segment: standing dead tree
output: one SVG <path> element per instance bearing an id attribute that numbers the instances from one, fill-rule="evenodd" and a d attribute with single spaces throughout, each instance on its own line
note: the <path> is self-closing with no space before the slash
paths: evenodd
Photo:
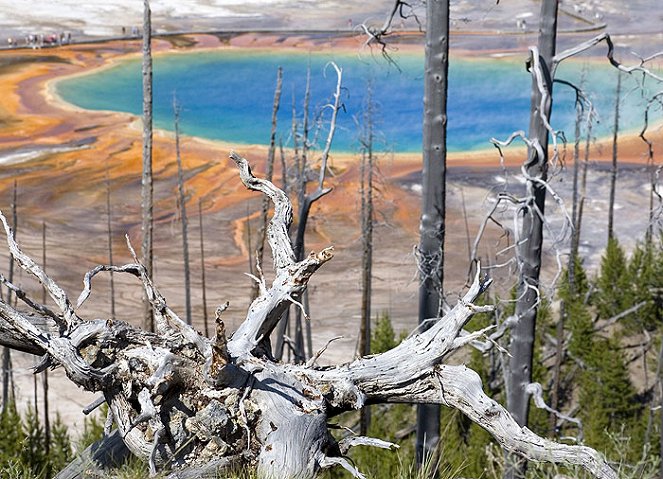
<path id="1" fill-rule="evenodd" d="M 186 197 L 184 185 L 184 178 L 181 155 L 180 142 L 180 130 L 179 125 L 180 111 L 180 107 L 174 98 L 173 103 L 174 116 L 176 160 L 177 164 L 178 203 L 182 230 L 183 260 L 184 269 L 185 307 L 185 313 L 186 323 L 192 325 L 191 287 L 190 270 L 188 232 L 188 221 L 186 209 Z"/>
<path id="2" fill-rule="evenodd" d="M 552 11 L 557 8 L 557 0 L 545 0 L 542 4 L 540 45 L 529 49 L 532 54 L 527 66 L 533 78 L 532 113 L 530 117 L 530 133 L 528 137 L 523 131 L 515 132 L 504 142 L 491 140 L 499 150 L 501 163 L 505 160 L 501 149 L 519 137 L 528 147 L 528 157 L 520 172 L 526 180 L 526 195 L 520 198 L 506 191 L 498 195 L 497 200 L 482 224 L 474 244 L 472 257 L 476 258 L 479 241 L 489 221 L 497 221 L 493 215 L 505 202 L 514 205 L 517 214 L 514 218 L 515 229 L 518 233 L 512 261 L 518 265 L 519 274 L 516 314 L 506 319 L 490 336 L 493 341 L 502 336 L 507 330 L 511 330 L 510 370 L 507 374 L 507 400 L 514 415 L 521 425 L 526 424 L 529 407 L 532 350 L 536 313 L 541 297 L 541 291 L 538 275 L 543 244 L 540 240 L 544 226 L 553 238 L 559 274 L 562 266 L 559 245 L 566 236 L 563 230 L 558 236 L 545 220 L 544 198 L 548 192 L 566 216 L 564 227 L 573 226 L 579 229 L 582 215 L 587 162 L 592 122 L 588 121 L 586 154 L 581 183 L 581 196 L 577 211 L 572 219 L 567 215 L 562 201 L 548 182 L 548 166 L 558 160 L 557 135 L 550 123 L 550 106 L 552 102 L 552 82 L 555 78 L 556 70 L 560 63 L 603 42 L 608 46 L 607 57 L 611 64 L 621 72 L 637 75 L 660 82 L 663 78 L 649 70 L 646 64 L 663 52 L 644 58 L 635 66 L 626 66 L 615 58 L 614 46 L 610 36 L 605 33 L 554 55 L 554 16 Z M 507 470 L 506 478 L 522 472 L 521 468 L 514 465 Z M 548 138 L 552 140 L 552 157 L 548 159 Z"/>
<path id="3" fill-rule="evenodd" d="M 204 233 L 202 209 L 202 202 L 199 198 L 198 205 L 199 227 L 199 240 L 201 264 L 201 285 L 202 295 L 203 317 L 203 322 L 205 337 L 209 337 L 208 314 L 207 304 L 206 287 L 205 262 Z"/>
<path id="4" fill-rule="evenodd" d="M 13 382 L 11 360 L 11 349 L 5 346 L 2 351 L 2 413 L 6 412 L 11 401 L 10 393 L 14 387 Z M 13 226 L 13 234 L 15 239 L 18 218 L 17 213 L 17 183 L 15 179 L 13 186 L 13 191 L 11 207 Z M 9 284 L 13 281 L 14 265 L 12 258 L 10 258 L 8 277 Z M 7 305 L 12 303 L 12 289 L 8 287 L 6 299 Z M 2 296 L 0 290 L 0 297 Z M 13 398 L 13 393 L 11 396 Z"/>
<path id="5" fill-rule="evenodd" d="M 324 186 L 328 168 L 328 161 L 335 132 L 338 112 L 341 107 L 342 71 L 335 63 L 331 62 L 327 65 L 334 69 L 337 79 L 332 101 L 323 107 L 331 110 L 329 122 L 329 129 L 320 159 L 317 187 L 311 192 L 307 192 L 308 177 L 307 160 L 309 150 L 308 129 L 308 107 L 310 88 L 310 72 L 307 73 L 307 81 L 304 110 L 304 117 L 302 151 L 300 156 L 295 150 L 297 175 L 299 180 L 298 191 L 298 220 L 294 243 L 294 256 L 300 261 L 304 259 L 306 229 L 310 212 L 313 204 L 333 190 Z M 301 307 L 295 311 L 295 341 L 294 350 L 296 362 L 304 362 L 307 358 L 306 349 L 308 349 L 308 357 L 312 355 L 312 344 L 310 328 L 310 323 L 306 323 L 305 329 L 302 324 L 302 318 L 308 318 L 305 308 Z M 289 315 L 286 311 L 282 322 L 277 331 L 277 357 L 280 357 L 283 351 L 283 339 L 288 329 Z M 293 139 L 296 138 L 296 124 L 293 113 Z M 306 341 L 308 348 L 304 347 L 304 328 L 306 332 Z"/>
<path id="6" fill-rule="evenodd" d="M 282 88 L 282 68 L 278 66 L 277 75 L 277 80 L 274 97 L 272 112 L 270 139 L 266 168 L 266 176 L 267 180 L 272 181 L 274 168 L 276 145 L 277 117 L 280 104 L 280 100 Z M 267 227 L 269 203 L 268 199 L 263 199 L 261 213 L 261 223 L 256 248 L 256 265 L 261 265 L 263 261 Z M 251 300 L 255 299 L 259 293 L 257 284 L 255 284 L 252 291 Z"/>
<path id="7" fill-rule="evenodd" d="M 419 297 L 419 322 L 425 327 L 430 326 L 429 320 L 442 317 L 444 298 L 443 286 L 444 274 L 444 250 L 446 207 L 446 171 L 447 107 L 450 5 L 448 0 L 429 0 L 426 4 L 426 30 L 424 74 L 423 155 L 422 188 L 422 206 L 420 224 L 420 243 L 418 249 L 418 266 L 420 278 Z M 430 457 L 435 454 L 439 443 L 440 425 L 440 408 L 436 405 L 419 405 L 417 411 L 417 425 L 416 454 L 417 464 L 421 465 Z"/>
<path id="8" fill-rule="evenodd" d="M 639 134 L 640 139 L 647 145 L 647 161 L 650 177 L 649 221 L 647 235 L 648 241 L 653 238 L 655 222 L 660 221 L 663 206 L 663 197 L 659 191 L 658 182 L 662 166 L 655 164 L 653 141 L 647 136 L 650 120 L 650 113 L 653 107 L 657 106 L 659 110 L 663 110 L 663 91 L 659 91 L 650 97 L 645 108 L 643 126 Z"/>
<path id="9" fill-rule="evenodd" d="M 486 330 L 463 335 L 463 327 L 473 315 L 491 308 L 473 304 L 491 283 L 478 273 L 468 291 L 442 319 L 426 331 L 414 334 L 392 350 L 333 367 L 318 367 L 315 363 L 322 351 L 306 364 L 295 365 L 272 361 L 269 337 L 286 307 L 297 303 L 313 274 L 334 256 L 330 247 L 297 261 L 287 232 L 293 215 L 288 197 L 272 183 L 255 177 L 244 159 L 232 153 L 244 186 L 269 196 L 275 207 L 268 229 L 268 237 L 276 277 L 270 286 L 260 276 L 260 295 L 250 306 L 245 320 L 228 339 L 221 316 L 226 306 L 217 309 L 216 337 L 211 340 L 200 335 L 171 310 L 127 242 L 135 262 L 121 266 L 98 266 L 85 275 L 84 289 L 74 307 L 66 293 L 17 244 L 6 218 L 0 214 L 12 257 L 23 270 L 34 277 L 45 287 L 58 309 L 51 310 L 12 285 L 28 310 L 20 310 L 0 300 L 0 343 L 44 357 L 38 369 L 61 365 L 72 382 L 88 390 L 101 392 L 110 409 L 107 431 L 115 424 L 118 431 L 107 438 L 108 446 L 121 440 L 131 452 L 149 463 L 152 473 L 165 468 L 178 469 L 170 477 L 191 477 L 243 465 L 255 468 L 259 478 L 315 478 L 321 469 L 342 466 L 356 478 L 364 478 L 344 456 L 351 447 L 359 445 L 393 448 L 394 444 L 355 435 L 335 440 L 328 430 L 328 421 L 339 413 L 378 403 L 436 403 L 456 407 L 491 433 L 505 448 L 534 460 L 575 464 L 598 478 L 617 479 L 617 474 L 596 451 L 588 447 L 559 444 L 539 437 L 526 428 L 522 428 L 504 408 L 483 393 L 479 375 L 466 367 L 446 364 L 446 359 L 458 349 L 485 334 Z M 102 270 L 138 276 L 154 309 L 156 334 L 121 321 L 85 320 L 75 312 L 91 293 L 91 281 Z M 90 470 L 90 462 L 78 466 Z"/>
<path id="10" fill-rule="evenodd" d="M 141 227 L 142 239 L 141 248 L 142 262 L 145 266 L 150 277 L 153 272 L 153 188 L 152 163 L 153 123 L 152 119 L 153 109 L 153 96 L 152 87 L 153 75 L 151 45 L 151 14 L 149 0 L 144 0 L 143 11 L 143 36 L 142 59 L 143 129 L 141 197 L 142 220 Z M 148 330 L 154 330 L 154 317 L 149 298 L 144 295 L 143 300 L 143 327 Z"/>
<path id="11" fill-rule="evenodd" d="M 608 212 L 608 239 L 614 239 L 614 209 L 618 168 L 618 142 L 619 130 L 620 108 L 621 84 L 622 76 L 620 70 L 617 73 L 617 84 L 615 94 L 614 122 L 613 127 L 612 154 L 612 159 L 610 179 L 609 214 Z"/>
<path id="12" fill-rule="evenodd" d="M 511 331 L 510 348 L 511 355 L 506 381 L 506 392 L 508 408 L 520 426 L 527 426 L 530 401 L 527 387 L 532 381 L 532 365 L 537 312 L 539 303 L 539 278 L 542 254 L 543 230 L 548 162 L 549 122 L 552 105 L 552 61 L 555 54 L 557 25 L 558 0 L 544 0 L 541 7 L 539 45 L 532 55 L 533 78 L 530 117 L 528 155 L 523 171 L 527 180 L 528 199 L 520 208 L 521 223 L 518 240 L 519 273 L 515 314 L 518 319 Z M 520 477 L 519 468 L 511 466 L 506 473 L 505 478 Z"/>
<path id="13" fill-rule="evenodd" d="M 113 240 L 112 217 L 111 192 L 109 162 L 107 159 L 105 171 L 106 206 L 107 231 L 108 253 L 108 260 L 109 264 L 114 264 L 113 255 Z M 116 315 L 115 306 L 115 285 L 112 271 L 109 275 L 110 294 L 109 292 L 110 308 L 110 315 L 111 319 L 114 319 Z M 44 255 L 45 253 L 45 223 L 44 225 Z M 45 256 L 44 258 L 44 266 L 45 264 Z"/>
<path id="14" fill-rule="evenodd" d="M 360 217 L 362 250 L 361 273 L 361 318 L 359 338 L 359 355 L 364 356 L 371 354 L 371 305 L 372 283 L 374 207 L 373 208 L 374 188 L 373 180 L 375 164 L 374 149 L 374 108 L 372 90 L 372 85 L 369 81 L 367 88 L 367 95 L 362 124 L 361 144 L 360 185 L 361 219 Z M 367 434 L 370 423 L 370 413 L 368 407 L 361 410 L 360 421 L 360 434 Z"/>

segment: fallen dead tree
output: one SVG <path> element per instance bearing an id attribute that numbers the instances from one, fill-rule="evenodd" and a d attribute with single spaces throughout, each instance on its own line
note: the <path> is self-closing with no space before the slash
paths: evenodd
<path id="1" fill-rule="evenodd" d="M 151 472 L 173 468 L 172 477 L 203 477 L 205 473 L 241 466 L 255 468 L 260 478 L 313 478 L 324 468 L 342 466 L 358 478 L 364 477 L 344 456 L 351 447 L 359 445 L 392 448 L 396 446 L 383 440 L 352 436 L 336 441 L 329 432 L 328 421 L 339 413 L 378 403 L 437 403 L 455 407 L 491 433 L 507 449 L 533 460 L 577 464 L 598 478 L 617 479 L 617 475 L 598 453 L 589 447 L 557 444 L 518 426 L 507 410 L 484 394 L 479 376 L 467 367 L 443 363 L 450 354 L 483 335 L 485 331 L 464 334 L 463 327 L 473 315 L 490 307 L 473 305 L 475 300 L 491 283 L 478 275 L 465 295 L 447 315 L 424 332 L 414 334 L 392 350 L 335 367 L 316 367 L 316 356 L 302 366 L 273 361 L 269 337 L 286 307 L 298 303 L 312 275 L 334 255 L 331 247 L 297 261 L 287 232 L 293 214 L 287 196 L 270 182 L 254 177 L 246 160 L 231 153 L 245 187 L 266 194 L 274 204 L 274 214 L 268 226 L 268 241 L 273 253 L 275 278 L 269 287 L 262 276 L 256 278 L 260 293 L 250 306 L 244 323 L 228 338 L 221 316 L 227 305 L 217 309 L 215 338 L 205 338 L 179 318 L 167 305 L 128 243 L 135 262 L 122 266 L 99 266 L 85 275 L 83 290 L 75 307 L 64 292 L 15 242 L 5 217 L 0 214 L 11 254 L 22 269 L 38 278 L 60 310 L 53 311 L 29 297 L 13 285 L 9 285 L 31 310 L 27 313 L 0 301 L 0 343 L 44 357 L 37 370 L 61 365 L 71 381 L 88 390 L 101 392 L 110 409 L 106 430 L 117 429 L 108 439 L 117 450 L 118 436 L 133 454 L 149 462 Z M 75 311 L 88 298 L 94 276 L 105 270 L 138 276 L 154 309 L 156 333 L 146 332 L 125 322 L 108 320 L 83 320 Z M 90 466 L 81 460 L 62 477 L 76 477 L 76 469 Z"/>

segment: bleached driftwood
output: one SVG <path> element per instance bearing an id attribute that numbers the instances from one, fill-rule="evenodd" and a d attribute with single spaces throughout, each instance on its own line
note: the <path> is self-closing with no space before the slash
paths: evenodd
<path id="1" fill-rule="evenodd" d="M 276 210 L 268 226 L 268 240 L 274 256 L 275 279 L 269 287 L 263 277 L 257 277 L 261 293 L 253 302 L 242 325 L 227 339 L 222 319 L 223 307 L 217 310 L 216 337 L 211 340 L 200 335 L 169 308 L 128 243 L 135 262 L 124 266 L 99 266 L 86 275 L 77 307 L 89 297 L 93 277 L 105 270 L 138 276 L 154 310 L 156 333 L 147 332 L 121 321 L 81 319 L 64 291 L 16 245 L 5 217 L 1 216 L 11 253 L 20 266 L 43 284 L 60 309 L 55 315 L 33 300 L 25 301 L 32 311 L 26 313 L 0 301 L 0 342 L 45 356 L 41 367 L 60 364 L 74 384 L 103 394 L 119 436 L 130 451 L 149 463 L 151 471 L 174 469 L 172 477 L 204 477 L 204 473 L 238 465 L 255 467 L 260 478 L 314 478 L 323 468 L 342 466 L 358 478 L 364 477 L 343 455 L 356 444 L 394 449 L 394 444 L 372 438 L 352 437 L 337 441 L 329 434 L 328 420 L 341 412 L 359 409 L 369 404 L 403 402 L 444 404 L 456 408 L 489 431 L 505 448 L 535 460 L 577 464 L 598 478 L 617 479 L 617 475 L 597 452 L 587 447 L 556 444 L 518 426 L 506 410 L 483 393 L 479 375 L 466 367 L 443 364 L 452 352 L 481 337 L 485 331 L 467 334 L 461 331 L 473 314 L 490 309 L 473 303 L 491 282 L 477 274 L 469 290 L 453 309 L 427 331 L 415 334 L 390 351 L 334 367 L 285 364 L 273 361 L 269 338 L 282 312 L 291 304 L 297 304 L 312 274 L 334 255 L 330 247 L 297 262 L 287 233 L 292 214 L 288 197 L 270 182 L 254 177 L 245 159 L 231 154 L 246 187 L 269 196 Z M 66 477 L 76 477 L 69 467 Z"/>

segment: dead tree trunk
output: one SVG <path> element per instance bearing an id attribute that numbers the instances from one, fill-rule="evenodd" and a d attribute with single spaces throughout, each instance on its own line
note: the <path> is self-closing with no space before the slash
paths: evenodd
<path id="1" fill-rule="evenodd" d="M 181 156 L 180 143 L 179 120 L 179 113 L 180 109 L 175 99 L 173 105 L 175 121 L 175 138 L 176 156 L 178 176 L 178 201 L 182 231 L 183 256 L 184 272 L 185 304 L 185 315 L 186 323 L 192 325 L 191 289 L 188 232 L 188 220 L 186 210 L 186 196 L 184 186 L 184 179 Z"/>
<path id="2" fill-rule="evenodd" d="M 298 260 L 303 258 L 305 243 L 305 235 L 311 203 L 307 205 L 308 165 L 309 139 L 309 125 L 311 78 L 311 70 L 309 64 L 307 71 L 303 110 L 302 130 L 301 153 L 297 174 L 298 190 L 298 218 L 295 243 L 295 253 Z M 302 309 L 296 309 L 294 314 L 295 320 L 294 356 L 296 362 L 304 361 L 307 356 L 304 341 L 305 328 L 310 328 L 310 323 L 303 324 L 302 319 Z M 308 350 L 309 354 L 313 352 Z"/>
<path id="3" fill-rule="evenodd" d="M 106 199 L 107 226 L 108 248 L 108 252 L 109 264 L 114 264 L 113 255 L 113 242 L 112 219 L 111 194 L 110 181 L 109 166 L 107 161 L 105 175 Z M 115 293 L 114 276 L 111 271 L 109 275 L 110 289 L 110 307 L 111 319 L 115 319 L 116 314 L 115 309 Z M 44 252 L 45 250 L 45 242 L 44 244 Z"/>
<path id="4" fill-rule="evenodd" d="M 205 264 L 204 236 L 203 221 L 201 199 L 198 203 L 199 227 L 200 243 L 201 271 L 201 286 L 202 292 L 203 314 L 203 320 L 205 337 L 209 338 L 208 312 L 207 307 L 206 287 Z"/>
<path id="5" fill-rule="evenodd" d="M 313 479 L 323 469 L 341 465 L 356 478 L 365 477 L 343 456 L 355 445 L 395 448 L 389 442 L 353 435 L 336 441 L 330 433 L 327 422 L 340 413 L 378 403 L 438 403 L 457 408 L 492 434 L 505 448 L 534 460 L 576 464 L 600 479 L 618 479 L 601 455 L 589 447 L 559 444 L 540 437 L 520 426 L 504 408 L 483 393 L 479 375 L 466 367 L 444 363 L 457 350 L 485 334 L 486 330 L 464 335 L 462 329 L 474 314 L 492 309 L 473 302 L 491 284 L 478 273 L 466 294 L 443 318 L 426 331 L 414 334 L 390 351 L 333 367 L 318 367 L 315 363 L 322 351 L 306 364 L 296 365 L 272 361 L 269 337 L 286 307 L 298 302 L 312 275 L 334 256 L 331 247 L 297 261 L 287 232 L 292 216 L 290 200 L 270 182 L 255 177 L 244 159 L 232 153 L 245 187 L 267 194 L 275 205 L 268 235 L 276 277 L 270 286 L 260 277 L 261 293 L 249 308 L 245 320 L 228 339 L 221 318 L 225 306 L 217 310 L 216 336 L 212 341 L 200 335 L 169 308 L 128 242 L 134 262 L 123 266 L 98 266 L 85 275 L 84 289 L 74 307 L 66 294 L 16 243 L 6 218 L 0 213 L 11 255 L 24 271 L 43 283 L 57 307 L 56 312 L 36 301 L 15 286 L 5 282 L 27 306 L 27 313 L 0 300 L 0 343 L 45 357 L 38 369 L 60 364 L 71 381 L 88 390 L 101 392 L 110 409 L 107 431 L 115 424 L 119 438 L 133 454 L 149 463 L 152 474 L 167 468 L 177 469 L 170 477 L 200 477 L 212 470 L 220 474 L 237 465 L 255 467 L 258 479 L 294 478 Z M 121 321 L 85 320 L 75 312 L 91 294 L 91 282 L 98 273 L 111 270 L 139 277 L 154 309 L 156 333 L 145 331 Z M 78 462 L 63 477 L 75 477 L 89 465 Z"/>
<path id="6" fill-rule="evenodd" d="M 151 43 L 151 14 L 149 0 L 143 0 L 143 38 L 142 61 L 143 111 L 143 136 L 141 196 L 142 214 L 142 222 L 141 231 L 142 235 L 141 254 L 141 259 L 147 270 L 147 274 L 151 277 L 153 272 L 153 189 L 152 166 L 152 141 L 153 137 L 152 120 L 153 107 L 152 80 L 153 75 L 152 66 Z M 143 327 L 150 331 L 154 331 L 154 318 L 151 304 L 148 297 L 143 295 Z"/>
<path id="7" fill-rule="evenodd" d="M 424 79 L 424 86 L 422 212 L 420 224 L 419 267 L 420 277 L 419 302 L 419 322 L 424 325 L 427 320 L 441 317 L 443 303 L 444 253 L 446 184 L 446 136 L 449 38 L 449 0 L 429 0 L 426 4 L 426 33 Z M 420 466 L 430 457 L 434 455 L 439 443 L 440 425 L 440 409 L 438 405 L 419 405 L 417 414 L 416 461 Z"/>
<path id="8" fill-rule="evenodd" d="M 277 116 L 280 104 L 280 100 L 282 85 L 282 68 L 278 66 L 277 75 L 277 80 L 274 97 L 272 113 L 270 140 L 267 160 L 266 165 L 266 179 L 271 182 L 273 178 L 276 142 Z M 256 263 L 262 265 L 263 261 L 264 252 L 268 219 L 269 199 L 263 198 L 261 214 L 261 223 L 256 248 Z M 258 297 L 259 292 L 257 284 L 253 287 L 251 301 Z"/>
<path id="9" fill-rule="evenodd" d="M 361 305 L 361 316 L 359 344 L 359 352 L 361 356 L 368 356 L 371 352 L 371 298 L 372 288 L 373 222 L 374 217 L 373 206 L 373 175 L 374 171 L 373 140 L 373 110 L 372 87 L 369 81 L 367 89 L 367 96 L 362 128 L 363 132 L 361 142 L 361 183 L 360 187 L 361 201 L 361 228 L 362 250 L 361 285 L 362 292 Z M 361 410 L 360 421 L 360 435 L 367 435 L 370 424 L 370 413 L 368 407 Z"/>
<path id="10" fill-rule="evenodd" d="M 552 84 L 551 70 L 556 44 L 558 0 L 543 0 L 541 7 L 538 49 L 533 52 L 530 67 L 533 75 L 529 132 L 528 158 L 524 168 L 527 179 L 526 185 L 528 198 L 520 210 L 521 226 L 518 235 L 518 245 L 519 277 L 517 291 L 516 315 L 518 322 L 511 330 L 510 350 L 511 354 L 506 381 L 506 392 L 508 408 L 519 426 L 527 426 L 530 398 L 525 388 L 531 383 L 532 363 L 536 322 L 539 300 L 539 277 L 541 262 L 543 237 L 542 233 L 545 202 L 548 161 L 549 124 L 552 105 Z M 511 479 L 524 475 L 524 468 L 510 462 L 504 478 Z"/>
<path id="11" fill-rule="evenodd" d="M 614 208 L 616 188 L 618 161 L 618 146 L 619 124 L 620 101 L 621 91 L 621 72 L 617 71 L 617 83 L 615 97 L 615 103 L 612 148 L 612 160 L 610 182 L 609 210 L 608 217 L 608 239 L 614 238 Z"/>
<path id="12" fill-rule="evenodd" d="M 6 346 L 3 348 L 2 363 L 2 382 L 3 386 L 2 393 L 2 412 L 5 412 L 10 402 L 10 389 L 13 389 L 11 369 L 11 349 Z M 17 183 L 15 179 L 13 186 L 13 190 L 11 207 L 13 226 L 13 234 L 15 239 L 17 228 Z M 9 268 L 8 279 L 10 283 L 13 282 L 14 262 L 10 256 L 9 263 Z M 12 292 L 11 288 L 8 288 L 6 298 L 7 304 L 12 304 Z"/>
<path id="13" fill-rule="evenodd" d="M 592 130 L 593 123 L 590 119 L 587 123 L 587 127 L 583 162 L 582 167 L 582 172 L 580 184 L 579 200 L 577 216 L 575 223 L 575 233 L 578 245 L 581 232 L 584 207 L 585 200 L 587 195 L 586 191 L 587 179 L 587 175 L 591 148 Z M 593 112 L 590 108 L 589 117 L 591 118 Z"/>
<path id="14" fill-rule="evenodd" d="M 569 257 L 567 267 L 568 284 L 570 296 L 574 296 L 576 292 L 575 270 L 579 244 L 579 232 L 580 228 L 578 211 L 579 203 L 580 144 L 581 124 L 584 110 L 580 98 L 576 97 L 576 104 L 575 132 L 574 141 L 573 166 L 572 207 L 571 221 L 572 225 L 572 232 Z M 557 413 L 561 401 L 560 394 L 561 372 L 564 356 L 564 325 L 567 315 L 566 304 L 563 300 L 560 305 L 560 312 L 558 321 L 556 325 L 556 337 L 555 360 L 552 373 L 552 377 L 550 406 L 552 410 L 549 416 L 550 437 L 556 437 L 557 431 Z"/>
<path id="15" fill-rule="evenodd" d="M 49 409 L 49 398 L 48 369 L 45 369 L 42 374 L 43 402 L 43 410 L 44 432 L 46 457 L 49 455 L 51 436 Z M 46 272 L 47 264 L 46 225 L 46 223 L 42 221 L 42 268 Z M 46 304 L 47 293 L 45 288 L 42 286 L 42 304 Z M 112 264 L 112 258 L 110 258 L 110 264 Z"/>

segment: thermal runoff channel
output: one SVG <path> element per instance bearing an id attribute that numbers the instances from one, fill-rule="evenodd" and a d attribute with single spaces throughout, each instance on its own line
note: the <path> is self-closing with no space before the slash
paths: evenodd
<path id="1" fill-rule="evenodd" d="M 290 144 L 293 104 L 297 116 L 303 116 L 307 69 L 311 72 L 310 118 L 314 119 L 312 139 L 323 142 L 329 112 L 326 108 L 336 84 L 336 74 L 329 64 L 332 60 L 343 69 L 343 110 L 339 113 L 337 134 L 334 141 L 334 150 L 349 152 L 359 150 L 358 123 L 366 106 L 367 91 L 371 87 L 379 142 L 383 150 L 398 152 L 416 152 L 421 150 L 423 80 L 423 55 L 412 53 L 396 55 L 397 68 L 378 57 L 364 57 L 350 53 L 317 53 L 270 50 L 219 50 L 161 55 L 156 58 L 154 67 L 155 123 L 158 128 L 173 130 L 173 97 L 181 104 L 180 129 L 186 134 L 235 144 L 266 144 L 269 140 L 273 99 L 278 66 L 283 68 L 283 92 L 279 117 L 279 135 L 284 145 Z M 532 78 L 525 68 L 525 53 L 504 58 L 451 58 L 448 110 L 448 147 L 450 151 L 475 150 L 490 147 L 490 138 L 505 139 L 514 131 L 527 129 Z M 58 82 L 56 91 L 66 101 L 86 109 L 141 113 L 141 67 L 138 58 L 119 62 L 116 66 Z M 557 77 L 585 87 L 600 119 L 595 131 L 598 137 L 610 135 L 610 120 L 614 107 L 616 73 L 604 59 L 587 61 L 567 61 L 560 67 Z M 552 128 L 572 134 L 575 115 L 575 92 L 565 84 L 555 84 L 555 99 L 552 121 Z M 620 112 L 624 131 L 641 128 L 643 104 L 632 94 Z M 628 77 L 625 82 L 636 81 Z M 625 85 L 623 92 L 631 90 Z"/>

